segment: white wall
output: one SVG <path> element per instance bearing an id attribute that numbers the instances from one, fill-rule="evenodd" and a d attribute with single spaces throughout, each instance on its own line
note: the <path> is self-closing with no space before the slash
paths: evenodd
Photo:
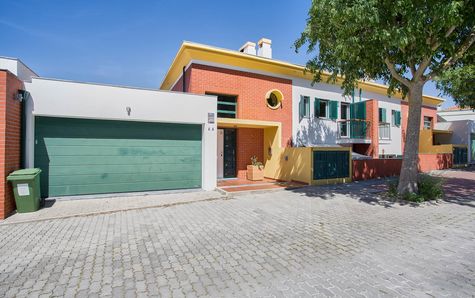
<path id="1" fill-rule="evenodd" d="M 401 104 L 397 100 L 385 98 L 386 99 L 380 98 L 378 101 L 378 108 L 386 108 L 386 119 L 390 124 L 390 140 L 379 140 L 379 154 L 382 155 L 382 154 L 387 155 L 389 154 L 402 155 L 402 133 L 401 126 L 397 127 L 392 125 L 392 110 L 401 111 Z"/>
<path id="2" fill-rule="evenodd" d="M 292 113 L 293 117 L 293 138 L 298 146 L 302 145 L 307 146 L 327 144 L 333 145 L 337 144 L 337 139 L 338 129 L 336 121 L 324 119 L 319 119 L 314 117 L 314 97 L 318 98 L 339 101 L 338 116 L 340 121 L 341 102 L 352 103 L 352 96 L 342 96 L 343 90 L 337 85 L 322 83 L 317 83 L 312 86 L 311 81 L 303 79 L 293 79 L 292 93 L 293 109 Z M 370 92 L 363 91 L 361 95 L 361 101 L 366 101 L 370 99 L 377 99 L 379 107 L 387 108 L 387 119 L 391 121 L 391 110 L 396 110 L 401 111 L 401 100 Z M 379 154 L 390 154 L 402 155 L 401 134 L 401 128 L 391 126 L 391 140 L 379 142 Z M 301 95 L 310 96 L 310 118 L 299 119 L 299 103 Z M 359 92 L 356 92 L 354 102 L 360 102 Z"/>
<path id="3" fill-rule="evenodd" d="M 315 117 L 314 101 L 316 97 L 330 100 L 339 101 L 338 116 L 340 116 L 341 102 L 351 103 L 351 97 L 343 97 L 341 89 L 337 86 L 326 84 L 318 83 L 312 86 L 310 81 L 302 79 L 294 79 L 292 87 L 292 119 L 293 123 L 292 132 L 292 137 L 296 146 L 336 145 L 338 129 L 336 120 L 327 119 L 321 119 Z M 308 118 L 303 118 L 300 122 L 299 113 L 299 104 L 301 95 L 310 97 L 310 114 Z"/>
<path id="4" fill-rule="evenodd" d="M 210 96 L 194 95 L 174 92 L 139 89 L 72 82 L 37 78 L 33 78 L 32 83 L 26 83 L 25 88 L 29 91 L 31 96 L 27 103 L 28 114 L 27 119 L 27 139 L 26 150 L 28 167 L 32 167 L 34 163 L 34 116 L 47 116 L 94 119 L 176 123 L 199 124 L 203 126 L 202 187 L 206 190 L 212 190 L 216 188 L 216 158 L 217 154 L 216 133 L 216 96 Z M 214 124 L 208 124 L 208 113 L 214 113 Z M 130 117 L 127 112 L 127 107 L 131 108 Z"/>
<path id="5" fill-rule="evenodd" d="M 448 130 L 452 131 L 450 139 L 450 144 L 462 144 L 468 146 L 468 153 L 469 162 L 475 163 L 475 154 L 473 153 L 475 150 L 472 146 L 471 138 L 471 134 L 475 134 L 475 120 L 457 120 L 459 121 L 441 122 L 437 123 L 435 127 L 437 129 L 444 130 Z"/>
<path id="6" fill-rule="evenodd" d="M 436 114 L 446 121 L 470 120 L 475 120 L 475 111 L 471 110 L 463 110 L 459 111 L 440 111 Z"/>
<path id="7" fill-rule="evenodd" d="M 31 78 L 38 76 L 34 72 L 23 63 L 19 60 L 14 58 L 0 57 L 0 69 L 4 69 L 9 71 L 15 75 L 21 80 L 27 82 L 31 82 Z"/>

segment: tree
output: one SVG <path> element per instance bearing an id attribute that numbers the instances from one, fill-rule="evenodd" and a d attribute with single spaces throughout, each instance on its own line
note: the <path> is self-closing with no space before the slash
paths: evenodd
<path id="1" fill-rule="evenodd" d="M 466 59 L 463 63 L 459 63 L 455 68 L 446 71 L 440 75 L 440 77 L 436 78 L 437 88 L 443 92 L 446 95 L 452 96 L 456 104 L 462 108 L 468 107 L 469 108 L 475 109 L 475 56 Z"/>
<path id="2" fill-rule="evenodd" d="M 474 54 L 475 30 L 475 0 L 464 1 L 434 0 L 313 0 L 308 15 L 307 26 L 295 44 L 296 52 L 306 44 L 309 52 L 316 52 L 315 57 L 306 62 L 307 69 L 313 73 L 315 82 L 321 81 L 323 72 L 330 72 L 329 81 L 335 82 L 337 78 L 341 78 L 343 93 L 350 94 L 358 85 L 358 81 L 372 79 L 381 80 L 389 85 L 388 95 L 399 92 L 408 99 L 409 113 L 402 167 L 398 187 L 398 194 L 417 193 L 417 180 L 418 150 L 423 88 L 426 82 L 441 78 L 439 85 L 446 86 L 445 91 L 451 93 L 458 87 L 450 73 L 467 66 L 468 58 Z"/>

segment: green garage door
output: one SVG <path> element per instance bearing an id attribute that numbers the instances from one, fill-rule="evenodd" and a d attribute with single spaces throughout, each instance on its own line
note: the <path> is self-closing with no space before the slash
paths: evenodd
<path id="1" fill-rule="evenodd" d="M 42 197 L 66 196 L 72 195 L 143 191 L 191 188 L 201 188 L 201 125 L 151 123 L 124 121 L 91 120 L 44 117 L 35 117 L 35 166 L 43 170 L 41 178 Z"/>

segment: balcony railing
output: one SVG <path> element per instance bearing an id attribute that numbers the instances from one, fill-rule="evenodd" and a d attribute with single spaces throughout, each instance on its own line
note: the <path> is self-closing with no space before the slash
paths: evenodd
<path id="1" fill-rule="evenodd" d="M 357 119 L 353 119 L 349 120 L 342 120 L 338 121 L 338 139 L 370 139 L 369 130 L 370 125 L 370 121 Z"/>
<path id="2" fill-rule="evenodd" d="M 390 130 L 390 123 L 379 123 L 379 139 L 382 140 L 389 140 L 391 139 Z"/>

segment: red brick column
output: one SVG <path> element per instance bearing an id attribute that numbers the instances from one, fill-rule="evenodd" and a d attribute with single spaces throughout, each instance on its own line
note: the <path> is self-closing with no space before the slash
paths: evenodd
<path id="1" fill-rule="evenodd" d="M 366 117 L 369 122 L 370 120 L 370 135 L 371 143 L 368 147 L 368 151 L 367 151 L 366 155 L 371 156 L 374 158 L 379 158 L 379 108 L 378 101 L 374 99 L 366 101 Z"/>
<path id="2" fill-rule="evenodd" d="M 12 172 L 20 168 L 21 140 L 21 103 L 15 99 L 18 90 L 23 88 L 23 82 L 10 72 L 4 70 L 0 70 L 0 219 L 3 219 L 11 213 L 16 208 L 12 191 L 11 184 L 6 181 L 6 177 Z"/>

